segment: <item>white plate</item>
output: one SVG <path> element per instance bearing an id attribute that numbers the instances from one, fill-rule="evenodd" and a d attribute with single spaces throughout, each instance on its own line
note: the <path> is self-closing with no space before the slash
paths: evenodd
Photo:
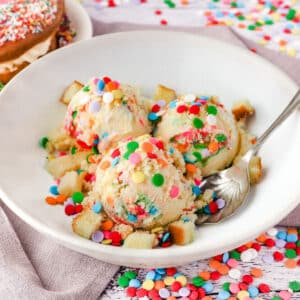
<path id="1" fill-rule="evenodd" d="M 65 6 L 66 14 L 70 20 L 72 28 L 76 31 L 76 35 L 74 39 L 74 43 L 75 42 L 88 39 L 92 37 L 92 24 L 87 12 L 81 4 L 80 4 L 75 0 L 65 0 Z"/>
<path id="2" fill-rule="evenodd" d="M 284 107 L 297 89 L 296 85 L 284 74 L 269 63 L 248 51 L 211 39 L 183 33 L 151 31 L 112 34 L 99 37 L 72 45 L 57 51 L 41 59 L 14 78 L 0 94 L 0 175 L 0 196 L 9 207 L 27 223 L 65 246 L 107 262 L 129 266 L 143 267 L 166 266 L 183 264 L 223 252 L 250 240 L 263 231 L 274 225 L 296 206 L 300 199 L 299 177 L 300 121 L 299 111 L 293 114 L 265 145 L 261 152 L 265 173 L 263 181 L 252 190 L 248 203 L 233 217 L 220 224 L 200 227 L 197 231 L 196 240 L 190 245 L 165 249 L 143 250 L 125 249 L 97 244 L 72 233 L 69 219 L 65 216 L 62 207 L 50 207 L 43 201 L 53 180 L 42 167 L 45 161 L 45 152 L 38 147 L 38 140 L 62 120 L 65 108 L 58 100 L 65 86 L 75 79 L 85 82 L 89 78 L 95 75 L 108 75 L 120 81 L 140 85 L 146 94 L 151 95 L 157 83 L 162 83 L 170 86 L 181 92 L 195 92 L 219 95 L 229 109 L 233 101 L 243 98 L 249 98 L 256 108 L 257 114 L 251 124 L 251 130 L 259 135 Z"/>

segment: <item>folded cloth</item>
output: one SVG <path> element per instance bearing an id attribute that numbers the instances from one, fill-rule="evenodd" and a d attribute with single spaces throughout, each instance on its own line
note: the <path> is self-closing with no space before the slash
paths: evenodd
<path id="1" fill-rule="evenodd" d="M 97 299 L 116 272 L 119 268 L 75 252 L 57 244 L 51 239 L 42 235 L 21 220 L 2 203 L 0 205 L 0 299 L 40 299 L 50 300 L 87 299 Z M 222 27 L 212 28 L 203 28 L 199 30 L 189 30 L 193 32 L 218 38 L 243 47 L 255 48 L 258 54 L 268 59 L 288 73 L 294 80 L 300 83 L 300 63 L 288 57 L 276 53 L 240 38 L 228 28 Z M 133 26 L 129 24 L 117 24 L 107 27 L 99 22 L 95 22 L 95 34 L 146 28 Z M 292 226 L 300 225 L 300 205 L 297 210 L 284 220 L 282 224 Z M 181 28 L 173 28 L 179 30 Z"/>

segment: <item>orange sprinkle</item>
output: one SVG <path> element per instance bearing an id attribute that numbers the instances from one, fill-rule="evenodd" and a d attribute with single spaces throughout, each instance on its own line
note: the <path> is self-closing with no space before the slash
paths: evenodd
<path id="1" fill-rule="evenodd" d="M 244 245 L 248 248 L 251 248 L 253 244 L 253 242 L 251 241 L 247 243 Z"/>
<path id="2" fill-rule="evenodd" d="M 210 272 L 208 271 L 201 271 L 200 273 L 199 271 L 199 275 L 198 273 L 199 277 L 201 277 L 203 280 L 208 281 L 210 278 Z"/>
<path id="3" fill-rule="evenodd" d="M 185 152 L 188 146 L 188 144 L 178 144 L 177 146 L 176 144 L 176 149 L 177 147 L 178 151 L 182 153 Z"/>
<path id="4" fill-rule="evenodd" d="M 189 1 L 188 3 L 188 0 L 181 0 L 181 4 L 184 5 L 188 5 Z"/>
<path id="5" fill-rule="evenodd" d="M 170 296 L 166 299 L 169 300 L 175 300 L 177 299 L 173 296 Z"/>
<path id="6" fill-rule="evenodd" d="M 191 173 L 195 173 L 197 169 L 196 168 L 193 164 L 186 164 L 186 170 Z"/>
<path id="7" fill-rule="evenodd" d="M 287 259 L 285 262 L 285 267 L 291 269 L 295 268 L 297 265 L 297 261 L 292 259 Z"/>
<path id="8" fill-rule="evenodd" d="M 152 144 L 148 142 L 144 142 L 141 147 L 144 152 L 149 153 L 147 152 L 152 152 L 153 150 L 153 146 Z"/>
<path id="9" fill-rule="evenodd" d="M 108 161 L 103 161 L 100 168 L 103 170 L 107 169 L 110 165 L 110 162 Z"/>
<path id="10" fill-rule="evenodd" d="M 238 299 L 234 297 L 230 297 L 226 300 L 235 300 Z M 202 297 L 202 299 L 203 299 L 203 298 Z"/>
<path id="11" fill-rule="evenodd" d="M 66 202 L 67 197 L 65 195 L 61 194 L 62 195 L 58 195 L 56 198 L 57 205 L 58 204 L 64 204 L 65 200 Z"/>
<path id="12" fill-rule="evenodd" d="M 218 269 L 220 267 L 221 263 L 219 261 L 215 260 L 210 260 L 209 263 L 210 268 L 214 269 Z"/>
<path id="13" fill-rule="evenodd" d="M 239 25 L 238 23 L 238 28 L 242 28 L 241 29 L 245 28 L 245 25 L 241 23 Z"/>
<path id="14" fill-rule="evenodd" d="M 219 144 L 215 141 L 211 141 L 213 142 L 210 142 L 208 146 L 208 150 L 211 152 L 215 152 L 218 151 L 219 147 Z"/>
<path id="15" fill-rule="evenodd" d="M 212 297 L 208 296 L 204 296 L 206 297 L 201 298 L 201 300 L 212 300 Z"/>
<path id="16" fill-rule="evenodd" d="M 256 278 L 259 278 L 263 276 L 263 271 L 259 268 L 252 268 L 250 271 L 251 275 Z"/>
<path id="17" fill-rule="evenodd" d="M 211 16 L 212 14 L 212 12 L 210 11 L 205 11 L 204 14 L 206 16 Z"/>
<path id="18" fill-rule="evenodd" d="M 111 220 L 107 220 L 103 222 L 101 226 L 102 230 L 111 230 L 113 228 L 114 224 Z"/>
<path id="19" fill-rule="evenodd" d="M 288 234 L 294 234 L 298 235 L 298 231 L 294 228 L 288 228 L 287 233 Z"/>
<path id="20" fill-rule="evenodd" d="M 223 275 L 227 275 L 229 271 L 229 267 L 227 265 L 223 264 L 221 264 L 217 269 L 218 272 Z"/>
<path id="21" fill-rule="evenodd" d="M 54 197 L 49 196 L 45 198 L 45 201 L 48 203 L 46 204 L 52 205 L 56 205 L 57 203 L 56 198 Z"/>
<path id="22" fill-rule="evenodd" d="M 155 282 L 154 288 L 157 290 L 158 290 L 165 287 L 165 285 L 163 281 L 159 280 Z"/>
<path id="23" fill-rule="evenodd" d="M 168 165 L 168 164 L 165 160 L 161 159 L 157 159 L 157 162 L 163 167 L 169 166 Z"/>
<path id="24" fill-rule="evenodd" d="M 106 199 L 106 200 L 108 204 L 109 205 L 113 207 L 114 205 L 114 201 L 112 197 L 108 196 Z"/>
<path id="25" fill-rule="evenodd" d="M 105 85 L 105 89 L 108 91 L 112 91 L 117 89 L 117 86 L 115 82 L 111 81 L 109 82 Z"/>
<path id="26" fill-rule="evenodd" d="M 284 40 L 280 40 L 279 43 L 280 46 L 286 46 L 287 42 Z"/>
<path id="27" fill-rule="evenodd" d="M 251 144 L 256 144 L 257 140 L 258 139 L 255 138 L 251 139 Z"/>
<path id="28" fill-rule="evenodd" d="M 264 232 L 263 234 L 262 234 L 256 238 L 257 241 L 261 243 L 264 243 L 268 237 L 267 236 Z"/>

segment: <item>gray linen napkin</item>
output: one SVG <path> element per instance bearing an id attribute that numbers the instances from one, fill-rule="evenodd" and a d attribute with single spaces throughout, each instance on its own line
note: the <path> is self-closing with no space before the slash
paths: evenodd
<path id="1" fill-rule="evenodd" d="M 116 266 L 108 264 L 75 252 L 57 244 L 49 238 L 42 235 L 21 220 L 0 201 L 0 299 L 43 299 L 47 300 L 74 299 L 97 299 L 118 269 Z M 188 31 L 218 38 L 243 47 L 255 48 L 258 54 L 263 56 L 279 66 L 285 71 L 296 81 L 300 84 L 300 63 L 288 57 L 278 54 L 239 37 L 228 28 L 221 27 L 203 28 Z M 154 29 L 150 27 L 143 27 L 124 23 L 107 25 L 94 21 L 94 33 L 99 34 L 120 31 L 148 29 Z M 294 212 L 280 224 L 292 226 L 300 225 L 300 205 Z M 173 30 L 183 30 L 178 27 Z"/>

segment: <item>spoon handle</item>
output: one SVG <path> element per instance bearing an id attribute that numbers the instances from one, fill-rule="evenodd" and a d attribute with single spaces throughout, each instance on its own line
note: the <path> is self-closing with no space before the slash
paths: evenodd
<path id="1" fill-rule="evenodd" d="M 282 112 L 274 121 L 264 133 L 258 138 L 256 143 L 250 150 L 253 154 L 257 152 L 260 148 L 261 146 L 266 140 L 273 131 L 286 120 L 289 116 L 296 108 L 300 103 L 300 88 L 290 102 Z"/>

